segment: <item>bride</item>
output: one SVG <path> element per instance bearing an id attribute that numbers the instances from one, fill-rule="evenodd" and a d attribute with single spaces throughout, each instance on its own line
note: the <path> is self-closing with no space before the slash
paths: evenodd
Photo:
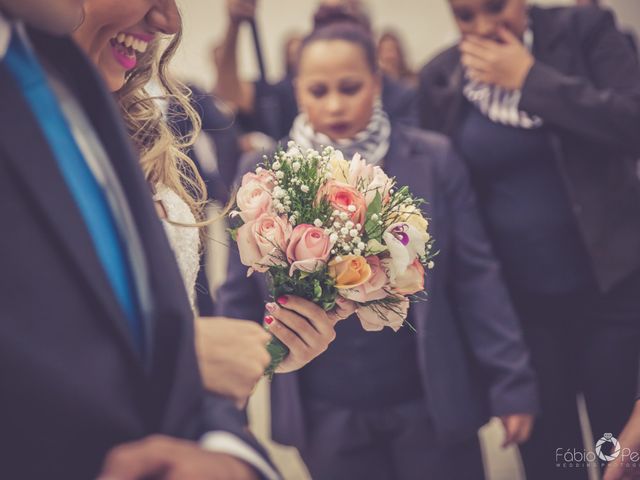
<path id="1" fill-rule="evenodd" d="M 180 42 L 181 24 L 179 13 L 173 1 L 157 3 L 146 0 L 89 0 L 85 2 L 86 19 L 74 34 L 74 39 L 94 63 L 118 102 L 126 127 L 139 154 L 141 167 L 153 194 L 159 216 L 162 220 L 182 274 L 188 295 L 194 306 L 195 282 L 200 265 L 200 227 L 205 225 L 203 209 L 206 197 L 206 188 L 193 163 L 185 153 L 199 131 L 200 120 L 189 104 L 186 89 L 170 78 L 167 67 Z M 268 364 L 269 356 L 265 346 L 270 336 L 256 322 L 216 317 L 197 317 L 196 322 L 196 340 L 201 371 L 206 389 L 233 398 L 240 404 L 244 404 Z M 272 332 L 290 348 L 291 353 L 282 366 L 287 371 L 298 369 L 324 350 L 333 337 L 333 325 L 337 319 L 347 315 L 342 311 L 329 314 L 306 300 L 296 299 L 278 319 L 301 337 L 311 339 L 306 345 L 292 340 L 292 336 Z M 189 138 L 179 138 L 172 132 L 155 101 L 144 88 L 151 80 L 161 85 L 163 96 L 178 104 L 196 127 Z M 306 319 L 312 315 L 327 327 L 319 331 L 314 329 Z"/>

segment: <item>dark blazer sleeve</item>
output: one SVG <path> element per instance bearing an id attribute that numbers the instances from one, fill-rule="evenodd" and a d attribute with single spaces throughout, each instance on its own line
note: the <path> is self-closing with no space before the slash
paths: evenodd
<path id="1" fill-rule="evenodd" d="M 578 29 L 576 38 L 580 45 L 571 45 L 571 56 L 583 56 L 590 77 L 567 75 L 540 61 L 536 61 L 525 81 L 520 102 L 521 108 L 544 119 L 548 123 L 579 135 L 634 154 L 640 154 L 640 66 L 636 55 L 624 35 L 617 30 L 613 16 L 609 11 L 587 8 L 577 9 L 572 27 Z"/>
<path id="2" fill-rule="evenodd" d="M 451 146 L 447 143 L 438 182 L 443 185 L 451 228 L 451 268 L 449 294 L 474 358 L 478 363 L 487 383 L 492 414 L 496 416 L 518 413 L 536 413 L 538 409 L 537 389 L 534 374 L 529 363 L 529 354 L 522 337 L 519 321 L 514 311 L 502 278 L 498 262 L 494 256 L 482 225 L 466 168 Z"/>

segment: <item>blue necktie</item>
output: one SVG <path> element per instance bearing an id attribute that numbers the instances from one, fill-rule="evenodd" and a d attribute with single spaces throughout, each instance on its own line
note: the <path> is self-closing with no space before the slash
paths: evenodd
<path id="1" fill-rule="evenodd" d="M 130 268 L 114 217 L 102 189 L 88 166 L 73 136 L 56 98 L 47 82 L 45 73 L 34 56 L 22 42 L 18 33 L 14 31 L 4 62 L 19 85 L 57 161 L 59 169 L 78 207 L 90 234 L 96 251 L 117 298 L 126 315 L 130 325 L 135 344 L 141 353 L 143 349 L 143 333 L 139 307 Z"/>

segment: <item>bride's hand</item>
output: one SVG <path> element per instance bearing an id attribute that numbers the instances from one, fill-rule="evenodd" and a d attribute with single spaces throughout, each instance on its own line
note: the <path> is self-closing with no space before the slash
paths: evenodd
<path id="1" fill-rule="evenodd" d="M 318 306 L 311 302 L 295 296 L 288 295 L 277 298 L 277 302 L 269 303 L 265 306 L 270 314 L 265 317 L 265 322 L 270 332 L 287 346 L 290 352 L 278 367 L 276 373 L 284 373 L 294 371 L 301 368 L 326 350 L 328 346 L 335 338 L 335 326 L 337 322 L 351 315 L 355 310 L 355 303 L 340 298 L 334 310 L 330 312 L 326 312 Z"/>
<path id="2" fill-rule="evenodd" d="M 196 349 L 202 378 L 206 389 L 224 396 L 233 398 L 239 406 L 244 405 L 262 376 L 270 361 L 270 355 L 265 347 L 271 337 L 257 322 L 221 317 L 201 317 L 196 319 Z"/>

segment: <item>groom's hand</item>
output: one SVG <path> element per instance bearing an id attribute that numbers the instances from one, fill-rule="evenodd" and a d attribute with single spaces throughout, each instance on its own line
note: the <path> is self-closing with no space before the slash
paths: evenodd
<path id="1" fill-rule="evenodd" d="M 229 455 L 205 450 L 199 447 L 196 443 L 165 436 L 155 435 L 138 441 L 117 446 L 108 453 L 98 480 L 216 480 L 258 480 L 257 474 L 249 465 Z"/>

